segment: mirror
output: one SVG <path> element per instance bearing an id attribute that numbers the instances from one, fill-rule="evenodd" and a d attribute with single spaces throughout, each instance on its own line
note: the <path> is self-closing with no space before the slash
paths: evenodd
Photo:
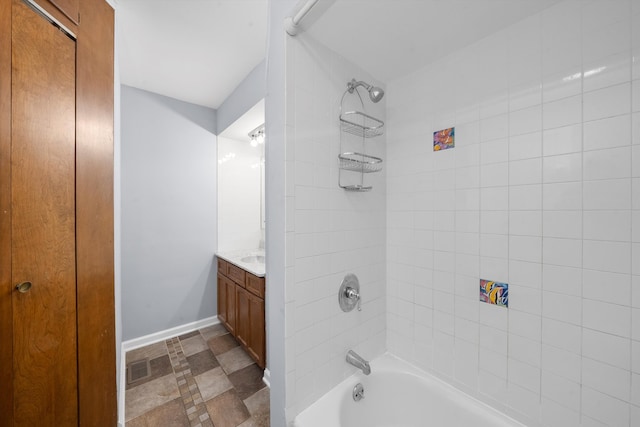
<path id="1" fill-rule="evenodd" d="M 226 129 L 218 135 L 218 250 L 224 252 L 264 248 L 265 210 L 265 177 L 264 100 L 262 100 L 243 115 Z"/>

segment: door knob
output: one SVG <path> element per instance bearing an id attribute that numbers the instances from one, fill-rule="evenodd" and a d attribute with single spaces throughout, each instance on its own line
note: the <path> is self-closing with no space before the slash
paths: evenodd
<path id="1" fill-rule="evenodd" d="M 31 289 L 32 285 L 32 283 L 28 281 L 24 281 L 26 282 L 22 282 L 17 285 L 16 284 L 16 289 L 21 293 L 25 293 L 29 291 Z"/>

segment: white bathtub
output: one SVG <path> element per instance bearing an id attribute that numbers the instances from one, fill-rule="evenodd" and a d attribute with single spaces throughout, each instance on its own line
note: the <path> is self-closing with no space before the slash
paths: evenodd
<path id="1" fill-rule="evenodd" d="M 426 427 L 430 426 L 447 427 L 472 426 L 477 427 L 523 427 L 523 425 L 453 387 L 391 355 L 387 354 L 371 362 L 371 374 L 366 376 L 359 372 L 348 378 L 297 416 L 294 421 L 294 427 Z M 365 398 L 356 403 L 352 397 L 352 389 L 358 382 L 364 386 Z"/>

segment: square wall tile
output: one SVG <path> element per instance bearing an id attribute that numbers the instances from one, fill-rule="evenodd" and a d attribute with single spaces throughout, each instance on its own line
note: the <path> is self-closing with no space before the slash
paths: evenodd
<path id="1" fill-rule="evenodd" d="M 509 309 L 509 335 L 515 335 L 526 338 L 531 340 L 538 341 L 541 339 L 541 319 L 539 314 L 533 314 L 515 309 Z"/>
<path id="2" fill-rule="evenodd" d="M 535 315 L 539 315 L 542 310 L 542 290 L 539 288 L 532 288 L 511 283 L 509 286 L 509 306 L 514 312 L 518 311 Z M 511 321 L 513 314 L 513 312 L 508 320 Z M 541 322 L 538 318 L 538 324 Z M 513 332 L 510 329 L 509 332 Z"/>
<path id="3" fill-rule="evenodd" d="M 543 263 L 546 264 L 560 266 L 582 268 L 582 240 L 545 237 L 543 240 Z"/>
<path id="4" fill-rule="evenodd" d="M 542 127 L 542 109 L 541 105 L 535 105 L 530 107 L 515 111 L 512 111 L 509 115 L 509 135 L 512 136 L 526 134 L 540 131 Z"/>
<path id="5" fill-rule="evenodd" d="M 544 130 L 557 128 L 580 123 L 582 118 L 582 96 L 578 95 L 543 104 L 543 126 Z M 614 95 L 608 92 L 599 96 L 600 99 L 610 100 L 610 98 L 623 97 L 622 93 L 615 92 Z M 603 111 L 609 111 L 605 107 Z"/>
<path id="6" fill-rule="evenodd" d="M 538 184 L 533 184 L 529 185 L 508 186 L 508 206 L 510 210 L 540 210 L 542 207 L 542 185 Z"/>
<path id="7" fill-rule="evenodd" d="M 626 370 L 631 370 L 631 365 L 630 357 L 631 351 L 631 342 L 629 339 L 589 329 L 583 329 L 583 349 L 582 353 L 584 357 Z"/>
<path id="8" fill-rule="evenodd" d="M 495 351 L 490 347 L 484 347 L 481 345 L 479 351 L 479 366 L 481 371 L 487 372 L 499 378 L 507 379 L 507 359 L 506 355 Z M 482 345 L 482 337 L 481 339 L 481 343 Z"/>
<path id="9" fill-rule="evenodd" d="M 508 138 L 502 138 L 500 139 L 496 139 L 484 142 L 480 144 L 480 164 L 488 164 L 499 163 L 508 161 L 509 154 L 508 153 Z"/>
<path id="10" fill-rule="evenodd" d="M 485 118 L 480 121 L 480 141 L 483 142 L 505 138 L 508 136 L 509 121 L 507 114 L 501 114 L 486 118 Z"/>
<path id="11" fill-rule="evenodd" d="M 509 107 L 510 111 L 515 111 L 538 105 L 542 103 L 542 86 L 539 77 L 530 81 L 530 82 L 515 86 L 511 84 L 509 95 Z"/>
<path id="12" fill-rule="evenodd" d="M 546 183 L 560 182 L 579 181 L 582 179 L 582 153 L 571 154 L 543 157 L 543 181 Z"/>
<path id="13" fill-rule="evenodd" d="M 582 314 L 582 301 L 580 297 L 553 292 L 544 291 L 542 305 L 543 309 L 542 314 L 545 318 L 556 320 L 580 326 Z"/>
<path id="14" fill-rule="evenodd" d="M 486 188 L 481 188 L 480 199 L 480 208 L 482 211 L 487 210 L 507 210 L 509 205 L 509 187 L 503 186 L 498 187 Z"/>
<path id="15" fill-rule="evenodd" d="M 547 103 L 579 95 L 582 93 L 582 82 L 581 59 L 570 59 L 570 62 L 562 70 L 558 72 L 558 68 L 553 67 L 551 70 L 552 74 L 547 73 L 543 80 L 543 102 Z M 568 52 L 550 49 L 550 53 L 554 56 L 561 56 Z M 570 58 L 576 54 L 573 52 L 566 57 Z M 546 63 L 542 66 L 546 68 L 550 68 Z"/>
<path id="16" fill-rule="evenodd" d="M 589 270 L 584 270 L 583 279 L 582 294 L 584 298 L 599 301 L 626 306 L 630 306 L 632 301 L 631 290 L 631 274 L 626 274 Z"/>
<path id="17" fill-rule="evenodd" d="M 595 27 L 590 27 L 589 23 L 592 19 L 585 17 L 583 24 L 583 60 L 587 65 L 599 59 L 605 58 L 618 53 L 624 52 L 628 52 L 630 48 L 631 32 L 629 18 L 613 21 L 611 25 L 602 25 Z M 587 4 L 585 11 L 593 9 Z M 626 2 L 613 2 L 613 4 L 623 4 Z M 602 20 L 603 14 L 598 17 Z"/>
<path id="18" fill-rule="evenodd" d="M 513 334 L 509 334 L 508 343 L 508 347 L 509 357 L 535 367 L 540 367 L 541 363 L 541 348 L 539 339 L 533 340 Z"/>
<path id="19" fill-rule="evenodd" d="M 510 236 L 509 241 L 509 258 L 511 259 L 537 263 L 542 261 L 542 237 L 526 236 Z"/>
<path id="20" fill-rule="evenodd" d="M 605 425 L 629 425 L 629 407 L 627 403 L 602 392 L 594 390 L 592 387 L 583 387 L 582 394 L 582 402 L 583 414 L 602 422 Z"/>
<path id="21" fill-rule="evenodd" d="M 583 302 L 583 318 L 582 323 L 584 327 L 598 331 L 611 334 L 622 337 L 629 338 L 631 333 L 631 308 L 627 306 L 621 306 L 619 305 L 585 299 Z"/>
<path id="22" fill-rule="evenodd" d="M 508 226 L 509 233 L 512 235 L 529 236 L 542 236 L 542 211 L 538 210 L 531 210 L 529 211 L 509 211 Z"/>
<path id="23" fill-rule="evenodd" d="M 577 296 L 581 296 L 583 285 L 583 270 L 580 268 L 544 264 L 543 267 L 542 278 L 543 276 L 543 289 L 554 292 Z"/>
<path id="24" fill-rule="evenodd" d="M 509 394 L 507 402 L 511 410 L 515 411 L 518 417 L 528 424 L 538 421 L 539 415 L 539 405 L 540 397 L 539 393 L 533 392 L 510 381 L 509 380 L 508 389 Z"/>
<path id="25" fill-rule="evenodd" d="M 540 157 L 542 154 L 542 132 L 533 132 L 528 134 L 513 136 L 509 137 L 509 160 L 519 160 Z"/>
<path id="26" fill-rule="evenodd" d="M 581 357 L 579 354 L 556 347 L 552 345 L 548 345 L 543 343 L 541 347 L 541 366 L 544 372 L 549 372 L 569 380 L 576 383 L 580 383 L 581 377 Z"/>
<path id="27" fill-rule="evenodd" d="M 500 163 L 494 163 L 487 165 L 483 165 L 480 169 L 480 184 L 481 188 L 504 186 L 509 184 L 509 163 L 505 162 Z"/>
<path id="28" fill-rule="evenodd" d="M 620 210 L 631 209 L 631 179 L 612 179 L 610 180 L 586 181 L 583 184 L 583 208 L 586 210 Z"/>
<path id="29" fill-rule="evenodd" d="M 631 373 L 627 370 L 622 369 L 615 367 L 593 360 L 587 358 L 583 358 L 582 367 L 582 380 L 583 386 L 592 388 L 605 393 L 616 398 L 628 402 L 630 399 L 630 392 L 629 388 Z"/>
<path id="30" fill-rule="evenodd" d="M 583 218 L 583 211 L 569 211 L 571 210 L 557 211 L 545 210 L 543 213 L 543 232 L 545 237 L 551 237 L 575 239 L 581 239 L 583 234 L 582 226 Z"/>
<path id="31" fill-rule="evenodd" d="M 576 410 L 571 410 L 562 405 L 561 405 L 554 401 L 543 396 L 541 400 L 541 418 L 543 425 L 551 427 L 578 427 L 580 424 L 580 413 Z"/>
<path id="32" fill-rule="evenodd" d="M 583 267 L 587 269 L 605 271 L 617 273 L 629 273 L 631 268 L 631 244 L 626 242 L 618 242 L 600 241 L 584 240 L 583 251 Z"/>
<path id="33" fill-rule="evenodd" d="M 583 213 L 584 223 L 584 238 L 590 240 L 625 241 L 630 241 L 631 235 L 631 211 L 625 210 L 621 211 L 586 211 Z"/>
<path id="34" fill-rule="evenodd" d="M 623 147 L 585 152 L 583 156 L 583 176 L 585 180 L 610 179 L 631 177 L 631 147 Z"/>
<path id="35" fill-rule="evenodd" d="M 505 235 L 509 234 L 509 212 L 505 210 L 501 210 L 497 211 L 480 211 L 480 231 L 484 234 L 494 234 Z"/>
<path id="36" fill-rule="evenodd" d="M 581 349 L 581 334 L 582 328 L 576 325 L 545 317 L 542 318 L 542 336 L 543 350 L 545 345 L 551 346 L 579 356 Z M 544 353 L 542 369 L 550 369 L 544 362 Z"/>
<path id="37" fill-rule="evenodd" d="M 542 158 L 533 158 L 524 160 L 512 161 L 509 164 L 509 185 L 521 185 L 541 183 L 542 181 Z"/>
<path id="38" fill-rule="evenodd" d="M 627 114 L 588 122 L 583 124 L 584 132 L 584 151 L 597 150 L 607 148 L 612 148 L 620 146 L 626 146 L 631 144 L 631 115 Z"/>
<path id="39" fill-rule="evenodd" d="M 584 94 L 584 121 L 596 120 L 631 113 L 631 83 L 626 83 L 590 92 Z"/>
<path id="40" fill-rule="evenodd" d="M 546 130 L 543 132 L 543 156 L 549 156 L 574 153 L 582 151 L 582 138 L 583 134 L 582 127 L 579 123 L 574 125 L 567 126 Z"/>
<path id="41" fill-rule="evenodd" d="M 565 377 L 557 375 L 552 372 L 546 371 L 542 371 L 541 383 L 542 395 L 547 398 L 552 400 L 572 410 L 578 411 L 580 408 L 580 384 L 570 380 Z"/>
<path id="42" fill-rule="evenodd" d="M 597 59 L 593 61 L 584 64 L 583 69 L 583 90 L 587 92 L 600 89 L 618 84 L 629 82 L 631 71 L 631 57 L 628 51 L 617 53 L 604 58 Z"/>
<path id="43" fill-rule="evenodd" d="M 582 203 L 583 199 L 582 194 L 582 182 L 570 182 L 568 183 L 556 183 L 546 184 L 542 186 L 543 200 L 543 208 L 546 210 L 578 210 L 582 209 Z"/>

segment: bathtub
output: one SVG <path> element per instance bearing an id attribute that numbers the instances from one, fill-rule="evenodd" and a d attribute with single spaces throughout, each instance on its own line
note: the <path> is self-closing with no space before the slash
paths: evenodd
<path id="1" fill-rule="evenodd" d="M 294 427 L 427 427 L 431 426 L 454 427 L 464 426 L 485 427 L 524 427 L 522 424 L 493 409 L 479 401 L 392 355 L 386 354 L 371 362 L 371 374 L 366 376 L 359 372 L 348 378 L 297 416 L 294 421 Z M 352 390 L 357 383 L 364 385 L 364 398 L 356 403 L 352 397 Z"/>

